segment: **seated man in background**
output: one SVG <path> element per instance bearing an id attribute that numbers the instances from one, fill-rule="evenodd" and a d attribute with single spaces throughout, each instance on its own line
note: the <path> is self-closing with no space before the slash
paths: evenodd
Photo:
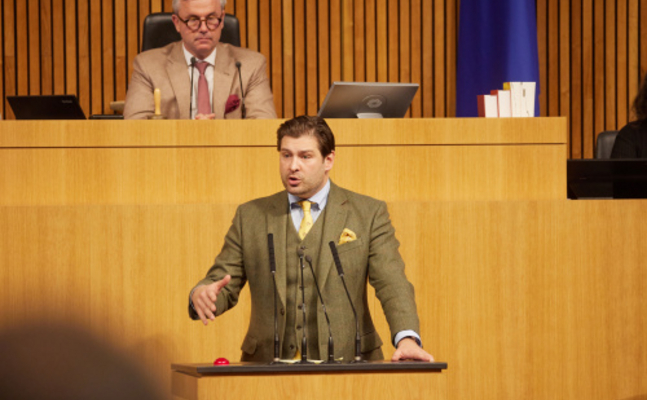
<path id="1" fill-rule="evenodd" d="M 207 119 L 276 118 L 273 98 L 266 70 L 267 64 L 264 56 L 259 53 L 219 42 L 224 23 L 226 0 L 173 0 L 173 23 L 183 39 L 164 47 L 143 52 L 134 58 L 134 67 L 125 102 L 124 119 L 144 119 L 154 114 L 154 91 L 157 87 L 161 93 L 161 115 L 168 119 Z M 242 77 L 242 94 L 240 79 Z"/>
<path id="2" fill-rule="evenodd" d="M 635 99 L 632 107 L 636 120 L 629 123 L 620 130 L 616 138 L 612 152 L 611 158 L 622 158 L 626 159 L 635 158 L 647 158 L 647 76 L 646 74 L 638 94 Z"/>

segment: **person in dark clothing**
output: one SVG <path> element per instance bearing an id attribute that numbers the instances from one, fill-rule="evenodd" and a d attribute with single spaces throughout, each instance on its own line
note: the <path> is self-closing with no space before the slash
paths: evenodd
<path id="1" fill-rule="evenodd" d="M 632 108 L 636 119 L 626 125 L 619 131 L 612 150 L 611 157 L 616 159 L 621 158 L 627 159 L 636 158 L 647 158 L 647 74 L 642 83 L 640 90 L 633 103 Z"/>

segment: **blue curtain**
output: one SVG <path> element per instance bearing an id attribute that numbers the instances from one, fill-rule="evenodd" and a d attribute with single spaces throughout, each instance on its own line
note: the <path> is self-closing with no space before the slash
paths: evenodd
<path id="1" fill-rule="evenodd" d="M 457 63 L 457 105 L 456 112 L 458 117 L 478 117 L 477 104 L 477 94 L 489 94 L 492 89 L 502 89 L 503 82 L 518 81 L 531 81 L 536 82 L 535 116 L 539 116 L 539 75 L 535 0 L 460 0 L 460 6 Z"/>

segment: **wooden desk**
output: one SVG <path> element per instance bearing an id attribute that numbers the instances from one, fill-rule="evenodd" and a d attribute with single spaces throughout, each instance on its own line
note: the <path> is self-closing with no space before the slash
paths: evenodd
<path id="1" fill-rule="evenodd" d="M 379 362 L 353 365 L 345 364 L 339 365 L 277 366 L 240 364 L 221 367 L 197 364 L 173 364 L 172 369 L 172 393 L 175 399 L 192 400 L 214 400 L 222 398 L 224 392 L 228 397 L 240 399 L 277 400 L 288 398 L 302 400 L 357 399 L 390 400 L 398 399 L 443 400 L 447 398 L 446 379 L 441 372 L 447 364 L 433 363 L 401 363 Z"/>
<path id="2" fill-rule="evenodd" d="M 647 324 L 647 202 L 643 200 L 603 201 L 566 201 L 566 119 L 537 119 L 484 120 L 330 121 L 339 141 L 334 180 L 343 186 L 387 200 L 409 278 L 415 286 L 423 343 L 430 353 L 451 366 L 445 375 L 448 399 L 584 398 L 589 399 L 641 398 L 647 391 L 647 348 L 644 344 Z M 243 291 L 238 306 L 206 327 L 187 319 L 188 292 L 204 274 L 218 253 L 238 202 L 281 189 L 277 171 L 273 132 L 280 121 L 238 123 L 152 121 L 0 122 L 0 129 L 0 328 L 27 320 L 60 319 L 92 329 L 98 335 L 132 352 L 171 390 L 168 366 L 175 361 L 200 362 L 222 356 L 237 361 L 249 318 L 249 295 Z M 370 304 L 381 337 L 389 338 L 389 331 L 376 299 Z M 369 383 L 386 391 L 394 386 L 378 379 Z M 386 343 L 384 352 L 388 358 L 394 350 Z M 316 385 L 331 384 L 324 376 Z"/>
<path id="3" fill-rule="evenodd" d="M 0 121 L 0 205 L 147 204 L 240 203 L 281 190 L 275 136 L 280 120 L 251 121 Z M 328 120 L 337 141 L 337 155 L 331 177 L 340 186 L 387 201 L 566 199 L 567 130 L 565 118 L 474 119 Z"/>

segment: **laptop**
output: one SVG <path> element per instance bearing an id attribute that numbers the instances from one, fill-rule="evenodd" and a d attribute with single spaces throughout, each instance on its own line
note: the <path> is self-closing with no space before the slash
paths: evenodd
<path id="1" fill-rule="evenodd" d="M 77 97 L 74 95 L 35 95 L 33 96 L 7 96 L 7 99 L 14 113 L 17 120 L 60 120 L 87 119 L 79 104 Z"/>
<path id="2" fill-rule="evenodd" d="M 324 118 L 400 118 L 404 117 L 420 85 L 413 83 L 390 83 L 368 82 L 333 82 L 329 91 L 317 115 Z"/>

